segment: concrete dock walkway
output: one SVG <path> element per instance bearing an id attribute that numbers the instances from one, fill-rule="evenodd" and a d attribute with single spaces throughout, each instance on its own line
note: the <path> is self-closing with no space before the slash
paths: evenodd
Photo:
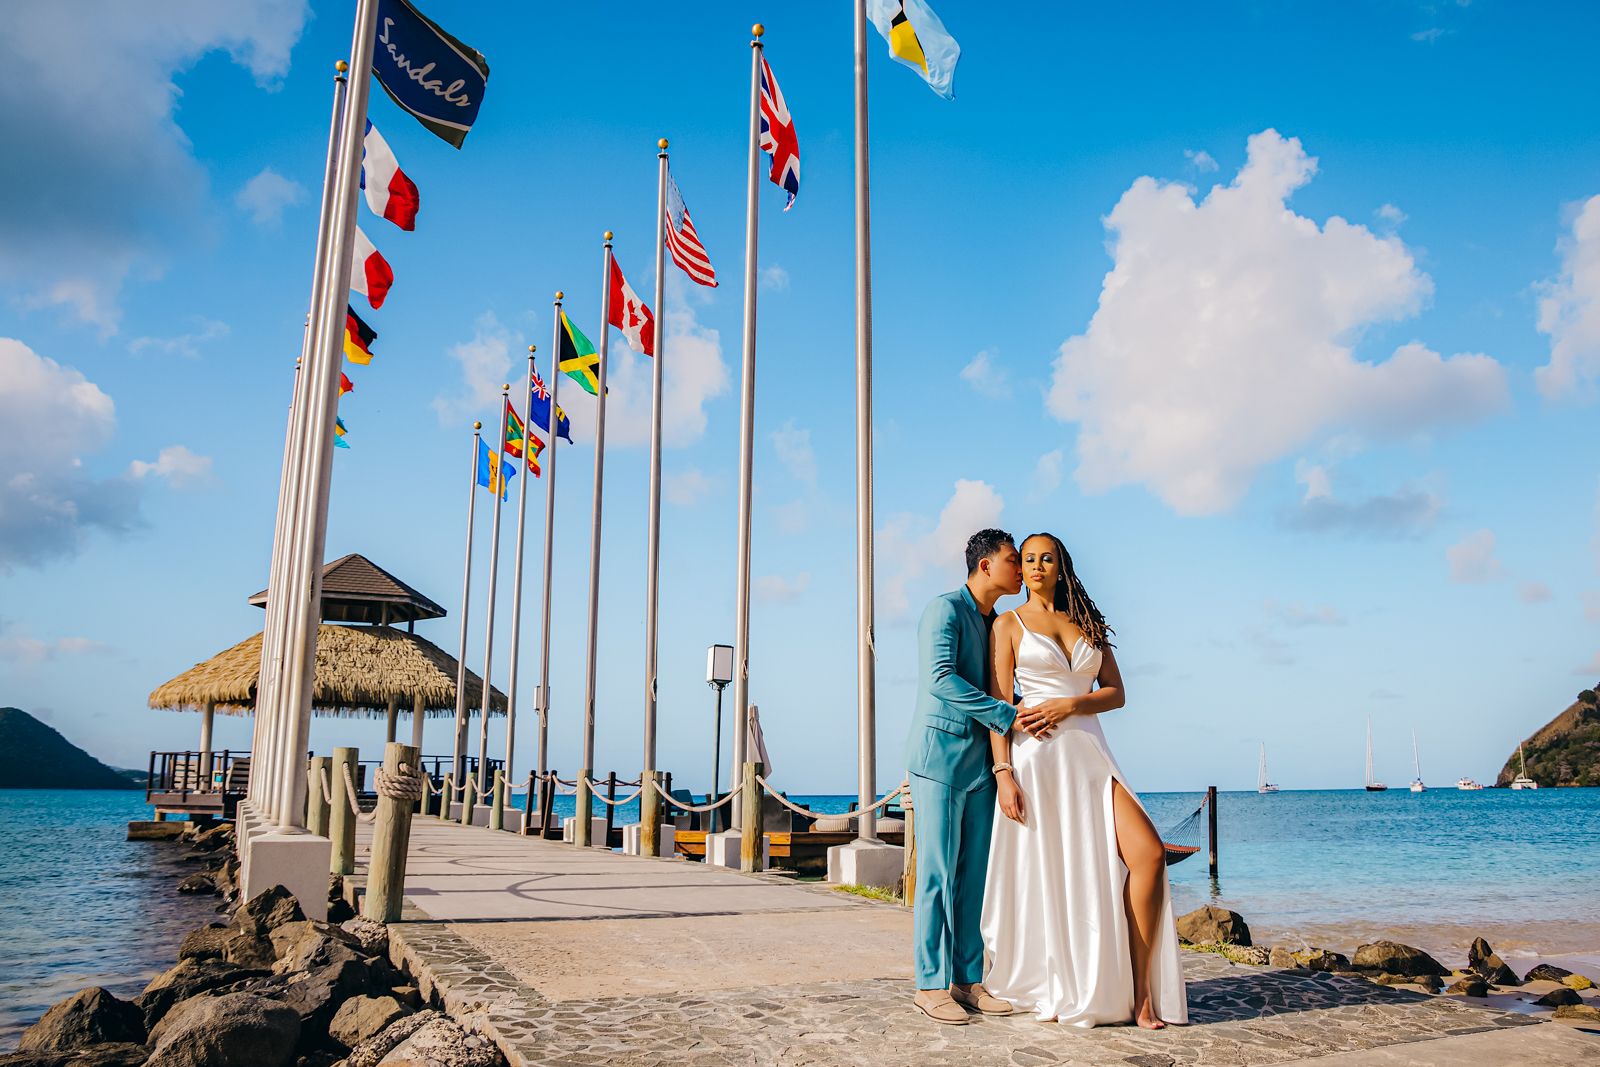
<path id="1" fill-rule="evenodd" d="M 637 1065 L 952 1065 L 1117 1064 L 1147 1067 L 1315 1063 L 1320 1067 L 1394 1067 L 1401 1064 L 1464 1067 L 1521 1061 L 1556 1067 L 1600 1062 L 1600 1035 L 1447 997 L 1426 996 L 1347 978 L 1236 965 L 1212 954 L 1184 952 L 1192 1025 L 1151 1034 L 1128 1026 L 1078 1030 L 1021 1017 L 977 1020 L 966 1028 L 935 1025 L 911 1008 L 909 911 L 775 876 L 748 876 L 678 860 L 640 859 L 421 818 L 413 824 L 405 919 L 390 929 L 394 952 L 417 974 L 425 995 L 438 994 L 450 1012 L 494 1037 L 513 1065 Z"/>

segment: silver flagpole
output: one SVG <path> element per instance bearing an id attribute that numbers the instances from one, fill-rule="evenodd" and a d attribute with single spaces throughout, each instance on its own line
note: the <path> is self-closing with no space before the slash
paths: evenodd
<path id="1" fill-rule="evenodd" d="M 758 23 L 753 27 L 747 187 L 747 225 L 743 323 L 742 394 L 740 426 L 740 456 L 734 673 L 734 782 L 743 772 L 740 760 L 744 758 L 749 702 L 748 670 L 749 650 L 749 615 L 756 340 L 757 260 L 759 208 L 759 169 L 760 69 L 764 27 Z M 742 801 L 734 800 L 733 826 L 740 825 Z"/>
<path id="2" fill-rule="evenodd" d="M 661 476 L 662 396 L 664 348 L 664 282 L 667 172 L 668 168 L 667 138 L 658 140 L 658 188 L 655 242 L 655 278 L 654 305 L 655 321 L 650 450 L 644 735 L 641 805 L 641 855 L 652 856 L 659 854 L 659 795 L 648 785 L 656 769 L 658 614 L 659 586 Z"/>
<path id="3" fill-rule="evenodd" d="M 537 753 L 537 769 L 544 787 L 553 789 L 553 784 L 544 782 L 543 776 L 549 773 L 548 754 L 552 603 L 554 519 L 556 463 L 559 449 L 559 407 L 557 401 L 562 373 L 560 366 L 563 292 L 558 291 L 553 302 L 553 333 L 551 351 L 551 371 L 548 386 L 550 397 L 549 421 L 550 455 L 544 471 L 546 482 L 546 507 L 543 568 L 543 593 L 541 630 L 540 677 L 536 703 L 539 722 Z M 540 831 L 542 837 L 548 829 L 541 821 Z M 542 821 L 544 808 L 541 800 L 540 811 Z"/>
<path id="4" fill-rule="evenodd" d="M 855 219 L 856 253 L 856 438 L 858 734 L 859 840 L 876 841 L 876 812 L 869 810 L 876 799 L 873 519 L 872 318 L 867 86 L 867 18 L 865 0 L 859 0 L 854 4 L 856 204 Z"/>
<path id="5" fill-rule="evenodd" d="M 592 802 L 589 781 L 593 773 L 594 754 L 600 566 L 602 525 L 606 397 L 608 354 L 611 258 L 613 233 L 606 230 L 604 244 L 601 313 L 599 335 L 593 502 L 588 618 L 588 639 L 585 706 L 585 728 L 583 766 L 579 773 L 574 842 L 579 848 L 591 845 L 590 825 Z"/>
<path id="6" fill-rule="evenodd" d="M 527 493 L 533 459 L 531 409 L 535 346 L 528 345 L 528 365 L 525 377 L 525 400 L 523 412 L 523 481 L 520 487 L 514 567 L 505 742 L 505 774 L 508 803 L 512 787 L 513 757 L 520 643 L 520 624 Z"/>
<path id="7" fill-rule="evenodd" d="M 252 801 L 262 810 L 274 814 L 277 787 L 281 779 L 274 766 L 280 750 L 276 733 L 280 725 L 273 712 L 282 666 L 282 636 L 283 604 L 273 604 L 272 592 L 281 588 L 281 575 L 287 547 L 287 536 L 304 459 L 306 394 L 308 377 L 304 372 L 310 347 L 318 294 L 326 273 L 338 133 L 345 103 L 347 62 L 336 61 L 336 70 L 311 290 L 301 355 L 297 362 L 280 477 L 280 488 L 268 582 L 269 593 L 263 630 L 262 661 L 259 670 L 249 789 Z"/>
<path id="8" fill-rule="evenodd" d="M 452 785 L 459 787 L 465 780 L 465 756 L 468 734 L 468 714 L 466 704 L 466 657 L 469 626 L 470 593 L 478 461 L 481 436 L 481 422 L 475 421 L 469 473 L 469 491 L 464 571 L 460 615 L 458 666 L 456 684 L 455 719 L 455 736 L 452 764 Z M 442 814 L 448 816 L 451 798 L 446 796 Z"/>
<path id="9" fill-rule="evenodd" d="M 487 743 L 492 692 L 491 677 L 500 533 L 505 482 L 505 458 L 506 428 L 505 407 L 508 400 L 509 383 L 502 386 L 499 447 L 496 462 L 499 473 L 496 485 L 490 487 L 492 515 L 490 557 L 488 569 L 488 590 L 486 598 L 486 624 L 478 762 L 478 790 L 480 798 L 488 793 L 489 779 L 487 768 Z"/>

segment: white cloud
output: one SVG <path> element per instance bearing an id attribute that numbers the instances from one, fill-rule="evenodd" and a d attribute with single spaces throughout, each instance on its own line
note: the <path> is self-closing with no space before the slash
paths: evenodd
<path id="1" fill-rule="evenodd" d="M 801 572 L 788 577 L 780 575 L 768 575 L 758 576 L 753 583 L 753 594 L 756 599 L 766 602 L 786 602 L 796 600 L 808 589 L 810 582 L 810 572 Z"/>
<path id="2" fill-rule="evenodd" d="M 229 336 L 230 330 L 227 324 L 201 317 L 198 321 L 196 330 L 172 337 L 141 336 L 131 341 L 128 347 L 130 353 L 137 355 L 152 351 L 168 355 L 175 355 L 187 358 L 199 358 L 201 346 Z"/>
<path id="3" fill-rule="evenodd" d="M 1542 287 L 1543 296 L 1538 305 L 1537 329 L 1551 338 L 1550 361 L 1535 370 L 1535 381 L 1541 393 L 1549 400 L 1575 393 L 1590 395 L 1600 375 L 1600 194 L 1584 203 L 1574 219 L 1570 233 L 1558 245 L 1562 260 L 1561 273 Z"/>
<path id="4" fill-rule="evenodd" d="M 683 507 L 692 506 L 707 496 L 713 488 L 713 481 L 697 468 L 690 467 L 682 470 L 666 473 L 663 477 L 662 490 L 665 498 L 671 505 Z"/>
<path id="5" fill-rule="evenodd" d="M 879 609 L 887 621 L 905 620 L 911 613 L 910 586 L 928 572 L 936 570 L 938 586 L 951 589 L 965 579 L 964 551 L 967 541 L 975 531 L 998 525 L 1004 504 L 1002 496 L 986 482 L 966 479 L 956 481 L 953 491 L 934 522 L 913 514 L 897 514 L 876 532 L 875 553 L 880 565 Z"/>
<path id="6" fill-rule="evenodd" d="M 1295 478 L 1305 489 L 1302 499 L 1285 517 L 1286 524 L 1292 528 L 1316 532 L 1338 532 L 1389 537 L 1415 536 L 1431 528 L 1443 506 L 1442 499 L 1425 490 L 1406 488 L 1356 499 L 1343 499 L 1334 494 L 1331 467 L 1301 459 L 1296 463 Z"/>
<path id="7" fill-rule="evenodd" d="M 24 630 L 20 631 L 10 622 L 0 619 L 0 661 L 21 664 L 35 664 L 55 659 L 60 656 L 98 654 L 109 651 L 109 647 L 99 642 L 82 637 L 65 637 L 52 640 L 39 639 Z"/>
<path id="8" fill-rule="evenodd" d="M 804 485 L 810 486 L 816 484 L 818 472 L 809 429 L 803 429 L 796 426 L 793 418 L 771 433 L 771 440 L 781 462 L 791 478 Z"/>
<path id="9" fill-rule="evenodd" d="M 758 282 L 761 289 L 776 291 L 784 291 L 790 288 L 790 277 L 787 271 L 781 265 L 774 264 L 760 268 L 758 275 Z"/>
<path id="10" fill-rule="evenodd" d="M 1527 581 L 1519 584 L 1517 594 L 1520 601 L 1530 604 L 1548 602 L 1553 598 L 1553 592 L 1547 584 L 1539 581 Z"/>
<path id="11" fill-rule="evenodd" d="M 1146 177 L 1135 180 L 1107 218 L 1114 262 L 1087 330 L 1062 344 L 1047 405 L 1057 418 L 1078 423 L 1078 482 L 1089 491 L 1142 482 L 1180 514 L 1208 514 L 1228 510 L 1244 494 L 1260 467 L 1332 433 L 1352 432 L 1397 438 L 1435 426 L 1480 418 L 1508 402 L 1504 370 L 1489 356 L 1467 353 L 1446 359 L 1419 343 L 1404 344 L 1382 363 L 1356 359 L 1351 345 L 1366 326 L 1415 314 L 1433 289 L 1399 238 L 1380 237 L 1335 215 L 1322 224 L 1289 210 L 1286 199 L 1315 175 L 1316 161 L 1294 140 L 1269 129 L 1248 139 L 1248 159 L 1231 184 L 1217 187 L 1197 203 L 1187 187 Z"/>
<path id="12" fill-rule="evenodd" d="M 158 4 L 48 3 L 7 5 L 5 33 L 0 34 L 0 68 L 9 73 L 0 83 L 0 143 L 27 148 L 0 153 L 0 282 L 26 307 L 58 307 L 108 336 L 117 329 L 119 289 L 130 273 L 158 277 L 171 257 L 195 248 L 214 219 L 208 179 L 175 115 L 181 92 L 173 79 L 207 54 L 221 49 L 265 86 L 284 73 L 308 12 L 307 0 L 245 0 L 228 4 L 178 0 Z"/>
<path id="13" fill-rule="evenodd" d="M 212 462 L 210 457 L 197 455 L 183 445 L 173 445 L 162 449 L 154 462 L 132 460 L 127 474 L 136 481 L 152 476 L 166 479 L 172 486 L 181 488 L 206 481 L 211 474 Z"/>
<path id="14" fill-rule="evenodd" d="M 77 371 L 40 356 L 20 341 L 0 337 L 0 489 L 0 573 L 76 553 L 88 528 L 120 532 L 138 524 L 138 486 L 127 479 L 94 480 L 84 469 L 83 457 L 102 449 L 111 439 L 116 421 L 113 399 Z"/>
<path id="15" fill-rule="evenodd" d="M 1397 226 L 1405 221 L 1408 217 L 1400 208 L 1391 203 L 1384 203 L 1374 213 L 1378 219 L 1393 226 Z"/>
<path id="16" fill-rule="evenodd" d="M 1482 528 L 1446 549 L 1446 557 L 1449 567 L 1450 579 L 1453 583 L 1464 584 L 1482 583 L 1500 578 L 1504 573 L 1503 564 L 1495 557 L 1496 539 L 1492 531 Z"/>
<path id="17" fill-rule="evenodd" d="M 514 344 L 518 343 L 492 312 L 485 312 L 476 320 L 473 339 L 452 346 L 447 354 L 461 366 L 464 390 L 452 396 L 439 395 L 432 402 L 442 426 L 474 417 L 490 425 L 496 417 L 502 386 L 511 382 Z M 572 403 L 572 394 L 582 391 L 568 378 L 560 388 L 559 404 L 577 424 L 577 410 Z"/>
<path id="18" fill-rule="evenodd" d="M 1058 448 L 1045 453 L 1037 459 L 1029 485 L 1030 497 L 1036 500 L 1046 498 L 1055 492 L 1061 484 L 1064 460 L 1064 451 Z"/>
<path id="19" fill-rule="evenodd" d="M 1184 155 L 1198 172 L 1213 172 L 1219 169 L 1219 164 L 1209 153 L 1203 150 L 1185 150 Z"/>
<path id="20" fill-rule="evenodd" d="M 1296 480 L 1305 486 L 1304 502 L 1329 498 L 1333 495 L 1330 475 L 1327 467 L 1302 460 L 1297 461 L 1295 472 Z"/>
<path id="21" fill-rule="evenodd" d="M 1411 39 L 1416 42 L 1430 44 L 1436 43 L 1438 39 L 1450 32 L 1440 27 L 1431 27 L 1411 34 Z"/>
<path id="22" fill-rule="evenodd" d="M 255 225 L 265 227 L 279 227 L 284 210 L 305 201 L 308 192 L 299 182 L 286 178 L 269 166 L 264 168 L 247 182 L 235 196 L 235 204 L 248 214 Z"/>
<path id="23" fill-rule="evenodd" d="M 1254 627 L 1246 632 L 1246 638 L 1256 649 L 1258 663 L 1270 666 L 1285 666 L 1294 664 L 1296 660 L 1288 644 L 1263 627 Z"/>
<path id="24" fill-rule="evenodd" d="M 979 395 L 993 399 L 1008 399 L 1012 394 L 1008 373 L 998 365 L 994 353 L 989 350 L 982 350 L 959 371 L 959 376 Z"/>
<path id="25" fill-rule="evenodd" d="M 1286 625 L 1297 628 L 1308 627 L 1343 626 L 1348 621 L 1339 611 L 1330 605 L 1309 607 L 1296 603 L 1279 603 L 1275 601 L 1268 601 L 1266 607 L 1269 614 Z"/>

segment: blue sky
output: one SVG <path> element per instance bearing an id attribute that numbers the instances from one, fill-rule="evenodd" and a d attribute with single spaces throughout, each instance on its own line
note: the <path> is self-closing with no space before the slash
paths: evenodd
<path id="1" fill-rule="evenodd" d="M 1122 764 L 1140 789 L 1250 786 L 1262 741 L 1285 788 L 1359 785 L 1365 719 L 1373 718 L 1380 777 L 1406 782 L 1414 727 L 1429 781 L 1492 777 L 1508 749 L 1600 677 L 1600 468 L 1592 442 L 1600 343 L 1600 171 L 1589 52 L 1600 18 L 1590 4 L 1065 5 L 1020 25 L 972 2 L 936 5 L 963 48 L 953 104 L 941 101 L 872 38 L 880 783 L 897 781 L 915 687 L 914 617 L 927 597 L 960 582 L 959 545 L 976 525 L 1058 532 L 1115 629 L 1131 699 L 1106 725 Z M 724 285 L 703 291 L 668 266 L 660 765 L 703 787 L 714 697 L 703 683 L 704 646 L 732 638 L 748 25 L 759 18 L 800 138 L 803 188 L 792 212 L 763 185 L 751 682 L 781 784 L 801 792 L 854 789 L 851 33 L 849 5 L 699 5 L 676 14 L 430 2 L 425 11 L 487 56 L 493 71 L 478 126 L 458 153 L 374 93 L 371 115 L 422 192 L 416 233 L 361 218 L 397 273 L 375 350 L 342 408 L 353 448 L 337 457 L 328 554 L 361 551 L 452 610 L 421 632 L 454 650 L 469 434 L 533 342 L 548 349 L 552 292 L 597 337 L 602 230 L 616 230 L 618 259 L 639 293 L 652 289 L 655 137 L 672 138 L 672 168 Z M 197 717 L 144 709 L 152 687 L 260 627 L 246 597 L 264 585 L 287 399 L 307 296 L 332 65 L 348 48 L 350 6 L 267 0 L 231 6 L 63 4 L 12 13 L 0 90 L 0 364 L 0 701 L 33 710 L 110 763 L 141 766 L 148 748 L 193 746 Z M 641 741 L 648 367 L 614 338 L 602 597 L 598 769 L 635 770 Z M 571 769 L 580 751 L 592 439 L 588 406 L 566 390 L 578 432 L 559 481 L 552 763 Z M 312 743 L 379 745 L 381 726 L 318 719 Z M 539 590 L 527 587 L 522 707 L 531 708 Z M 468 663 L 481 664 L 481 565 Z M 227 720 L 218 747 L 248 744 L 248 720 Z M 525 715 L 517 762 L 530 766 L 534 729 Z M 448 750 L 443 720 L 428 728 L 429 751 Z M 529 501 L 534 544 L 543 519 L 542 493 Z"/>

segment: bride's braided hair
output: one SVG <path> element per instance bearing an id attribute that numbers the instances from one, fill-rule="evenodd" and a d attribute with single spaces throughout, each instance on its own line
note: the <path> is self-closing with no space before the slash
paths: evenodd
<path id="1" fill-rule="evenodd" d="M 1114 647 L 1108 638 L 1116 632 L 1107 623 L 1103 614 L 1088 595 L 1076 572 L 1070 556 L 1061 540 L 1051 533 L 1040 532 L 1023 539 L 1023 544 L 1036 537 L 1047 538 L 1055 545 L 1061 573 L 1054 591 L 1054 609 L 1064 613 L 1082 631 L 1087 641 L 1096 648 Z"/>

